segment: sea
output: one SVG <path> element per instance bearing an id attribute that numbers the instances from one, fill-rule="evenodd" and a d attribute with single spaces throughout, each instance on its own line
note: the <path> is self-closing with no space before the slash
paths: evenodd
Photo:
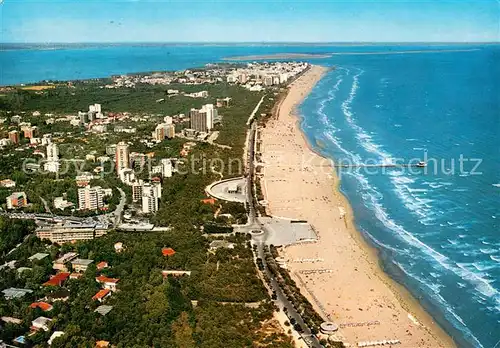
<path id="1" fill-rule="evenodd" d="M 459 347 L 500 348 L 500 44 L 333 44 L 317 45 L 289 44 L 142 44 L 90 45 L 79 46 L 4 46 L 0 51 L 0 85 L 27 83 L 43 80 L 67 80 L 100 77 L 126 73 L 185 69 L 223 61 L 223 57 L 283 53 L 332 53 L 332 57 L 308 60 L 332 68 L 315 87 L 300 107 L 301 127 L 312 147 L 324 156 L 347 166 L 336 170 L 341 179 L 340 189 L 352 205 L 356 225 L 366 240 L 378 250 L 381 264 L 390 276 L 408 289 L 411 293 L 456 342 Z M 424 167 L 414 166 L 421 161 L 426 162 Z"/>

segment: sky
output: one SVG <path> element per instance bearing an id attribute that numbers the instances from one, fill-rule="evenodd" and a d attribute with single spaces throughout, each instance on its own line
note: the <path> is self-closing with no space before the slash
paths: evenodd
<path id="1" fill-rule="evenodd" d="M 198 0 L 37 0 L 0 0 L 0 42 L 42 43 L 89 42 L 479 42 L 500 42 L 500 0 L 331 0 Z"/>

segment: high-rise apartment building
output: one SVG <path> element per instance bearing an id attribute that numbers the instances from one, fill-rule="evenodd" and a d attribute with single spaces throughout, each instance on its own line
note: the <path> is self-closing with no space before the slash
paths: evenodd
<path id="1" fill-rule="evenodd" d="M 217 116 L 217 109 L 215 109 L 213 104 L 204 104 L 201 109 L 190 109 L 190 128 L 195 130 L 199 132 L 208 132 L 212 129 L 214 125 L 214 121 Z"/>
<path id="2" fill-rule="evenodd" d="M 86 187 L 78 189 L 78 200 L 79 210 L 83 210 L 87 209 L 90 210 L 94 210 L 100 208 L 104 206 L 104 202 L 103 197 L 104 199 L 105 194 L 104 190 L 99 186 L 94 187 L 86 186 Z"/>
<path id="3" fill-rule="evenodd" d="M 48 162 L 53 162 L 51 161 L 57 162 L 59 159 L 59 152 L 57 144 L 53 143 L 51 143 L 47 145 L 46 150 L 47 154 L 47 158 L 46 158 Z"/>
<path id="4" fill-rule="evenodd" d="M 119 173 L 122 169 L 126 168 L 130 168 L 129 147 L 129 145 L 124 142 L 119 142 L 116 147 L 116 152 L 115 157 L 116 169 Z"/>
<path id="5" fill-rule="evenodd" d="M 10 140 L 13 144 L 18 144 L 20 140 L 19 132 L 17 130 L 13 130 L 8 133 L 8 136 Z"/>

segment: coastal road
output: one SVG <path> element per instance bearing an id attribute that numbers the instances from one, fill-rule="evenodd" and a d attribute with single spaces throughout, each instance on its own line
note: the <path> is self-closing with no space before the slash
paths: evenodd
<path id="1" fill-rule="evenodd" d="M 257 246 L 257 256 L 262 259 L 263 267 L 263 271 L 267 276 L 270 281 L 269 285 L 276 294 L 275 304 L 282 310 L 286 309 L 286 314 L 290 320 L 294 319 L 297 324 L 301 327 L 303 331 L 300 335 L 308 346 L 314 348 L 323 348 L 318 339 L 311 331 L 293 305 L 287 298 L 276 280 L 269 269 L 265 257 L 265 249 L 267 238 L 269 234 L 264 225 L 260 223 L 256 215 L 256 210 L 254 204 L 254 169 L 256 133 L 256 123 L 251 121 L 252 117 L 249 120 L 251 123 L 248 135 L 247 144 L 247 178 L 247 191 L 248 223 L 244 226 L 240 226 L 241 232 L 248 232 L 252 233 L 252 243 Z M 251 116 L 254 115 L 263 99 L 262 98 Z M 253 233 L 252 232 L 261 231 L 258 233 Z"/>
<path id="2" fill-rule="evenodd" d="M 291 302 L 287 298 L 276 279 L 274 277 L 268 266 L 265 256 L 266 236 L 265 232 L 252 238 L 253 242 L 257 247 L 257 255 L 262 260 L 263 266 L 263 271 L 269 280 L 269 285 L 276 295 L 276 300 L 273 301 L 278 307 L 279 309 L 284 311 L 290 321 L 294 320 L 303 330 L 300 335 L 308 346 L 314 348 L 323 348 L 317 337 L 313 335 L 310 329 L 306 324 L 301 316 Z"/>

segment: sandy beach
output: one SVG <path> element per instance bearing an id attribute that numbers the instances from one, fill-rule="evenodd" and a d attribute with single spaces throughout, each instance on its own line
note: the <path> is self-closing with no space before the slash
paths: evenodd
<path id="1" fill-rule="evenodd" d="M 261 131 L 262 147 L 263 176 L 261 180 L 262 188 L 268 204 L 268 215 L 306 220 L 312 225 L 319 237 L 319 242 L 291 246 L 281 249 L 281 254 L 287 261 L 287 267 L 304 294 L 321 314 L 341 326 L 337 336 L 353 347 L 364 341 L 400 340 L 399 347 L 455 347 L 454 343 L 420 306 L 407 291 L 389 278 L 380 268 L 375 250 L 366 243 L 353 224 L 352 212 L 346 199 L 338 190 L 339 181 L 331 167 L 330 161 L 312 152 L 298 126 L 296 108 L 326 72 L 326 68 L 314 66 L 292 84 L 285 99 L 281 101 L 278 118 L 270 120 Z"/>

